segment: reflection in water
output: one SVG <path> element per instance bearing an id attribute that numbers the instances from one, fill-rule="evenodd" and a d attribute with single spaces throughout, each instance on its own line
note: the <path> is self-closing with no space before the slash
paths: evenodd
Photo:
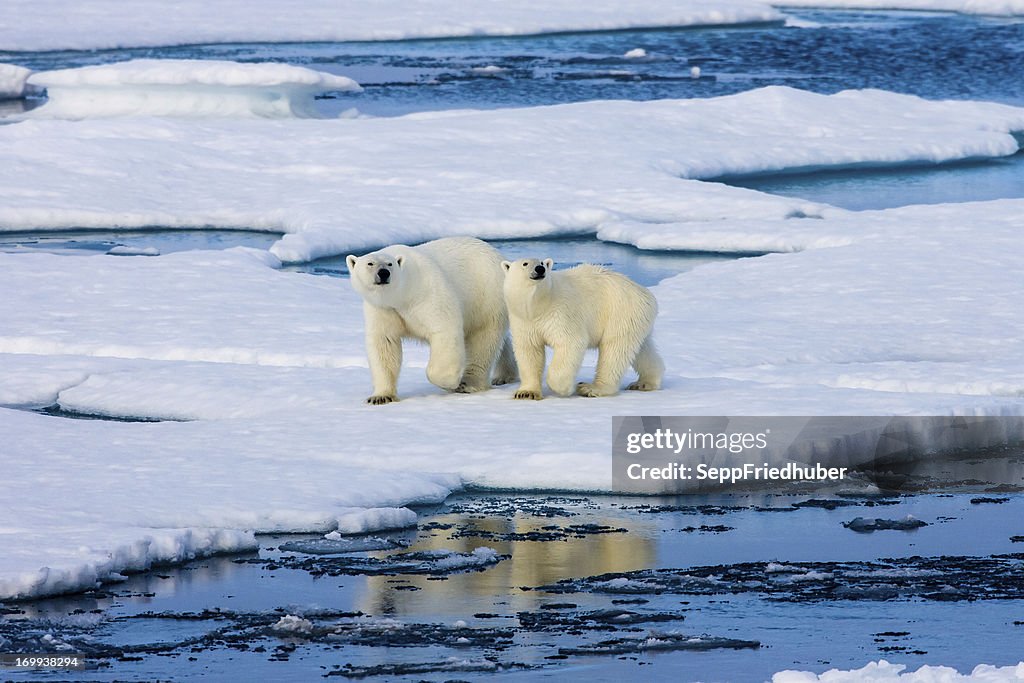
<path id="1" fill-rule="evenodd" d="M 1024 492 L 1024 453 L 1018 443 L 1015 447 L 995 449 L 996 453 L 944 458 L 926 457 L 907 462 L 876 465 L 867 475 L 879 485 L 893 490 L 917 492 L 946 488 L 981 487 L 983 492 Z"/>
<path id="2" fill-rule="evenodd" d="M 168 601 L 190 593 L 201 593 L 209 591 L 219 591 L 222 586 L 230 586 L 233 582 L 251 580 L 246 567 L 232 561 L 244 557 L 257 557 L 256 553 L 246 553 L 227 557 L 219 556 L 181 566 L 155 567 L 148 571 L 129 575 L 125 581 L 103 586 L 91 593 L 75 594 L 44 599 L 17 603 L 17 609 L 24 613 L 14 616 L 19 619 L 63 619 L 70 614 L 90 614 L 98 610 L 108 610 L 126 598 L 130 598 L 134 612 L 145 611 L 151 605 L 164 604 Z"/>
<path id="3" fill-rule="evenodd" d="M 544 585 L 575 576 L 600 574 L 640 569 L 654 564 L 657 556 L 657 524 L 655 519 L 622 518 L 605 515 L 588 515 L 585 522 L 614 528 L 627 527 L 628 533 L 602 533 L 551 541 L 497 540 L 489 536 L 506 537 L 510 534 L 544 533 L 544 527 L 563 526 L 576 523 L 576 517 L 539 517 L 521 512 L 512 517 L 483 518 L 479 515 L 442 515 L 431 520 L 439 525 L 453 525 L 451 529 L 440 529 L 421 534 L 410 550 L 452 550 L 468 553 L 481 546 L 486 546 L 511 557 L 486 570 L 447 577 L 441 586 L 436 578 L 425 576 L 405 576 L 399 581 L 387 576 L 368 577 L 366 592 L 358 606 L 361 611 L 373 614 L 425 615 L 443 613 L 448 610 L 453 599 L 464 599 L 468 596 L 486 598 L 505 594 L 512 608 L 518 610 L 535 609 L 545 596 L 540 593 L 508 590 L 515 587 Z M 464 528 L 481 532 L 489 538 L 467 535 L 451 538 L 453 531 Z"/>
<path id="4" fill-rule="evenodd" d="M 10 122 L 1 120 L 7 117 L 16 116 L 32 110 L 41 105 L 44 100 L 34 99 L 0 99 L 0 125 Z"/>

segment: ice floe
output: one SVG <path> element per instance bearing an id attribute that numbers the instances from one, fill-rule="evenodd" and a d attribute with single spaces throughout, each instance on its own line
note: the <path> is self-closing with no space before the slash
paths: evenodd
<path id="1" fill-rule="evenodd" d="M 395 508 L 374 508 L 354 511 L 340 515 L 337 520 L 337 530 L 331 533 L 357 535 L 376 531 L 407 528 L 416 526 L 416 513 L 407 508 Z"/>
<path id="2" fill-rule="evenodd" d="M 6 64 L 0 63 L 0 100 L 7 99 L 17 99 L 23 97 L 26 93 L 26 82 L 28 78 L 32 73 L 31 69 L 11 64 Z"/>
<path id="3" fill-rule="evenodd" d="M 820 674 L 805 671 L 789 670 L 776 673 L 772 678 L 772 683 L 813 683 L 817 682 L 838 683 L 853 683 L 868 680 L 877 683 L 998 683 L 1024 680 L 1024 662 L 1008 666 L 998 666 L 981 663 L 968 673 L 961 673 L 952 667 L 928 665 L 924 665 L 913 671 L 907 671 L 907 665 L 890 663 L 886 659 L 872 662 L 859 669 L 849 670 L 832 669 Z"/>
<path id="4" fill-rule="evenodd" d="M 313 632 L 314 626 L 312 622 L 302 617 L 294 615 L 284 615 L 280 619 L 270 627 L 275 631 L 282 633 L 296 634 L 305 635 Z"/>
<path id="5" fill-rule="evenodd" d="M 780 0 L 772 4 L 783 8 L 800 7 L 834 9 L 853 9 L 898 10 L 954 12 L 969 14 L 1003 16 L 1017 16 L 1024 15 L 1024 0 Z"/>
<path id="6" fill-rule="evenodd" d="M 313 106 L 314 96 L 326 92 L 358 92 L 362 88 L 354 81 L 346 77 L 285 64 L 273 63 L 253 64 L 214 60 L 139 59 L 125 62 L 34 73 L 27 79 L 31 85 L 46 90 L 48 102 L 31 113 L 32 117 L 72 118 L 143 116 L 241 117 L 280 118 L 317 116 Z"/>
<path id="7" fill-rule="evenodd" d="M 93 49 L 215 43 L 354 41 L 483 36 L 525 35 L 558 32 L 735 24 L 780 21 L 783 15 L 765 2 L 754 0 L 690 0 L 682 4 L 669 0 L 652 0 L 641 4 L 624 0 L 522 0 L 515 2 L 447 2 L 443 0 L 391 0 L 364 2 L 357 0 L 301 0 L 288 5 L 288 12 L 272 0 L 226 0 L 212 5 L 202 0 L 183 0 L 170 5 L 160 0 L 141 0 L 128 6 L 116 0 L 93 0 L 86 7 L 73 0 L 5 0 L 5 10 L 18 21 L 0 23 L 0 48 L 13 51 L 34 51 L 68 49 Z"/>
<path id="8" fill-rule="evenodd" d="M 500 238 L 597 232 L 605 238 L 653 246 L 645 231 L 689 234 L 695 242 L 668 238 L 662 247 L 742 251 L 789 250 L 846 243 L 857 224 L 832 232 L 826 222 L 802 220 L 845 213 L 826 206 L 693 179 L 793 170 L 927 164 L 1010 155 L 1020 147 L 1012 132 L 1024 130 L 1024 109 L 989 103 L 937 102 L 877 91 L 851 91 L 825 96 L 779 86 L 719 98 L 646 102 L 595 102 L 536 108 L 412 115 L 395 119 L 308 121 L 126 119 L 70 122 L 34 120 L 0 128 L 0 144 L 9 144 L 11 162 L 0 168 L 0 229 L 199 227 L 245 228 L 289 233 L 271 250 L 284 261 L 301 261 L 398 242 L 414 242 L 458 233 Z"/>

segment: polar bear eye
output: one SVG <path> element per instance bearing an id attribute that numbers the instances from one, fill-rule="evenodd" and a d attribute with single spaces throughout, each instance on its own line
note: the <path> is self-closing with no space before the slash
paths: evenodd
<path id="1" fill-rule="evenodd" d="M 523 262 L 523 267 L 527 267 L 528 266 L 528 262 Z"/>
<path id="2" fill-rule="evenodd" d="M 374 263 L 372 262 L 368 262 L 367 265 L 369 267 L 373 267 L 374 265 Z"/>

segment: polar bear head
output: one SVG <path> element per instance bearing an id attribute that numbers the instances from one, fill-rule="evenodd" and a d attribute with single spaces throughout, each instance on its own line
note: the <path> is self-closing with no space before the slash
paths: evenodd
<path id="1" fill-rule="evenodd" d="M 502 265 L 505 270 L 504 295 L 509 311 L 514 315 L 522 315 L 528 311 L 537 311 L 536 307 L 552 295 L 552 276 L 553 262 L 551 258 L 542 260 L 531 258 L 525 258 L 514 261 L 503 261 Z"/>
<path id="2" fill-rule="evenodd" d="M 550 282 L 549 276 L 553 269 L 553 260 L 549 258 L 542 260 L 531 258 L 526 258 L 513 261 L 503 261 L 502 265 L 506 272 L 506 282 L 518 285 L 537 286 L 547 286 Z"/>
<path id="3" fill-rule="evenodd" d="M 406 281 L 403 275 L 404 256 L 391 254 L 386 251 L 379 251 L 359 257 L 349 254 L 346 258 L 353 288 L 367 301 L 374 304 L 387 307 L 389 302 L 399 299 Z"/>

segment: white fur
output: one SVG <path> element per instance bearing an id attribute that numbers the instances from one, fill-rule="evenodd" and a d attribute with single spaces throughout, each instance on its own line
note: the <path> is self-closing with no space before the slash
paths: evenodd
<path id="1" fill-rule="evenodd" d="M 657 301 L 650 291 L 620 274 L 594 265 L 582 265 L 563 271 L 552 271 L 552 260 L 521 259 L 501 264 L 506 268 L 504 293 L 509 312 L 515 355 L 523 381 L 514 397 L 540 400 L 546 345 L 554 349 L 547 379 L 551 391 L 563 396 L 576 392 L 584 396 L 608 396 L 617 393 L 627 367 L 633 365 L 640 378 L 627 388 L 637 390 L 655 390 L 661 387 L 664 365 L 655 348 L 651 335 L 657 311 Z M 591 383 L 575 383 L 585 352 L 589 348 L 597 348 L 599 352 L 595 380 Z M 545 269 L 543 279 L 530 279 L 539 265 Z"/>
<path id="2" fill-rule="evenodd" d="M 373 395 L 367 399 L 369 403 L 380 404 L 397 400 L 397 382 L 402 360 L 402 340 L 409 338 L 427 342 L 431 349 L 426 375 L 430 382 L 446 390 L 466 392 L 480 391 L 491 386 L 491 370 L 501 355 L 495 383 L 507 383 L 516 379 L 514 362 L 506 344 L 508 320 L 502 294 L 503 276 L 500 253 L 481 240 L 465 237 L 437 239 L 415 247 L 395 245 L 361 257 L 350 255 L 347 260 L 353 288 L 363 296 L 367 351 L 373 384 Z M 381 266 L 389 270 L 390 278 L 386 284 L 376 283 Z"/>

